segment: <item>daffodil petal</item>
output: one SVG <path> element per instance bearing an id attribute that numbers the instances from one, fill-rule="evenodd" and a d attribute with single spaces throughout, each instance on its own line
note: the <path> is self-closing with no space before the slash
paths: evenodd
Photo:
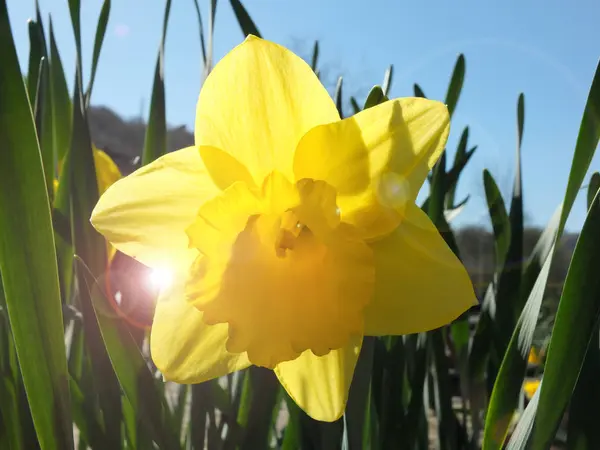
<path id="1" fill-rule="evenodd" d="M 365 308 L 365 335 L 397 335 L 428 331 L 442 326 L 452 321 L 469 308 L 477 303 L 472 284 L 464 267 L 450 249 L 426 214 L 417 205 L 412 205 L 408 210 L 404 221 L 391 235 L 372 244 L 375 261 L 375 292 L 372 302 Z"/>
<path id="2" fill-rule="evenodd" d="M 101 195 L 113 184 L 123 177 L 118 167 L 112 159 L 104 151 L 100 150 L 93 146 L 93 152 L 98 188 L 99 194 Z"/>
<path id="3" fill-rule="evenodd" d="M 151 354 L 154 362 L 166 379 L 179 383 L 188 384 L 203 382 L 245 368 L 250 365 L 245 353 L 228 353 L 225 346 L 228 334 L 228 324 L 206 325 L 203 320 L 201 312 L 187 301 L 184 291 L 184 284 L 185 276 L 176 275 L 176 281 L 172 287 L 161 293 L 158 300 L 151 332 Z"/>
<path id="4" fill-rule="evenodd" d="M 258 186 L 272 170 L 277 170 L 292 180 L 292 162 L 295 149 L 301 137 L 314 126 L 339 120 L 336 108 L 327 92 L 309 66 L 300 58 L 288 50 L 272 42 L 249 36 L 245 41 L 230 52 L 216 65 L 204 83 L 198 100 L 195 128 L 195 141 L 197 146 L 212 146 L 226 151 L 249 170 Z"/>
<path id="5" fill-rule="evenodd" d="M 197 250 L 188 248 L 188 238 L 185 232 L 186 228 L 194 222 L 199 208 L 206 201 L 212 198 L 220 192 L 209 177 L 196 148 L 192 147 L 170 153 L 113 184 L 101 197 L 92 214 L 91 223 L 117 249 L 151 267 L 169 268 L 173 266 L 188 266 L 197 254 Z"/>
<path id="6" fill-rule="evenodd" d="M 255 186 L 252 176 L 246 167 L 230 154 L 222 150 L 215 147 L 205 146 L 199 147 L 200 155 L 215 185 L 224 190 L 236 182 L 240 181 L 251 187 Z"/>
<path id="7" fill-rule="evenodd" d="M 400 98 L 372 107 L 344 120 L 316 127 L 307 133 L 299 143 L 294 160 L 294 172 L 296 179 L 309 178 L 324 180 L 336 189 L 343 221 L 353 224 L 364 230 L 367 238 L 385 235 L 395 228 L 402 219 L 403 211 L 416 197 L 429 171 L 443 151 L 449 132 L 449 116 L 446 106 L 439 102 L 420 98 Z"/>
<path id="8" fill-rule="evenodd" d="M 316 356 L 309 350 L 301 354 L 297 359 L 281 363 L 276 366 L 275 372 L 282 385 L 293 400 L 301 408 L 311 417 L 316 420 L 331 422 L 337 420 L 344 412 L 352 379 L 362 342 L 362 337 L 354 337 L 345 347 L 332 351 L 324 356 Z"/>

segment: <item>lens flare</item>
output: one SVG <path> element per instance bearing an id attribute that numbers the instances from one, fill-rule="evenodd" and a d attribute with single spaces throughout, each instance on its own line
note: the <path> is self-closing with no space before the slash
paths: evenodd
<path id="1" fill-rule="evenodd" d="M 164 268 L 154 268 L 149 275 L 149 280 L 150 286 L 156 289 L 161 290 L 168 288 L 172 284 L 173 280 L 173 276 L 172 272 L 168 269 Z"/>

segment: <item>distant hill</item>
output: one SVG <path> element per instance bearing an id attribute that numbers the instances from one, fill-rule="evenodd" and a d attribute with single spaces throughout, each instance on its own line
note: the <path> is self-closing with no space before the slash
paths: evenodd
<path id="1" fill-rule="evenodd" d="M 107 107 L 96 107 L 89 108 L 89 116 L 90 130 L 93 142 L 97 147 L 106 151 L 115 161 L 123 173 L 128 174 L 138 166 L 134 163 L 136 157 L 141 157 L 144 141 L 146 124 L 138 120 L 124 120 Z M 194 140 L 193 133 L 184 126 L 169 128 L 167 138 L 168 151 L 172 151 L 193 145 Z"/>

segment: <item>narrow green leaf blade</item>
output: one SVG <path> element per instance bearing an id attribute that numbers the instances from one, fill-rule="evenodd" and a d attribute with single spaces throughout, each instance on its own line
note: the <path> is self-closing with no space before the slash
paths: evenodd
<path id="1" fill-rule="evenodd" d="M 511 226 L 503 198 L 497 185 L 491 174 L 486 169 L 483 174 L 484 186 L 486 197 L 494 234 L 494 238 L 496 261 L 496 268 L 501 269 L 504 263 L 505 257 L 508 251 L 511 240 Z"/>
<path id="2" fill-rule="evenodd" d="M 450 83 L 447 90 L 445 102 L 448 108 L 450 116 L 452 117 L 461 93 L 464 81 L 466 67 L 464 54 L 459 54 L 452 74 Z"/>
<path id="3" fill-rule="evenodd" d="M 90 105 L 91 96 L 100 54 L 107 27 L 110 12 L 111 2 L 110 0 L 105 0 L 102 7 L 98 21 L 95 38 L 93 51 L 91 73 L 89 82 L 86 93 L 86 105 Z"/>
<path id="4" fill-rule="evenodd" d="M 262 37 L 258 29 L 245 8 L 242 4 L 240 0 L 230 0 L 230 3 L 235 14 L 238 22 L 242 31 L 245 36 L 252 35 L 258 37 Z"/>
<path id="5" fill-rule="evenodd" d="M 392 83 L 393 79 L 393 65 L 390 65 L 386 71 L 384 75 L 384 79 L 382 85 L 382 90 L 385 96 L 389 96 L 389 91 L 391 88 Z"/>
<path id="6" fill-rule="evenodd" d="M 591 177 L 588 188 L 587 195 L 587 205 L 589 209 L 596 194 L 600 188 L 600 172 L 594 172 Z"/>
<path id="7" fill-rule="evenodd" d="M 167 149 L 167 132 L 165 95 L 164 72 L 164 46 L 166 35 L 168 20 L 170 14 L 171 0 L 167 0 L 164 16 L 163 25 L 163 32 L 158 54 L 157 61 L 155 69 L 148 124 L 147 124 L 142 157 L 142 165 L 148 164 L 166 153 Z"/>
<path id="8" fill-rule="evenodd" d="M 36 96 L 37 92 L 40 63 L 41 58 L 45 56 L 45 52 L 43 38 L 39 24 L 35 21 L 29 18 L 28 23 L 28 28 L 30 48 L 27 77 L 27 91 L 30 102 L 32 106 L 36 104 Z"/>
<path id="9" fill-rule="evenodd" d="M 582 119 L 571 168 L 566 192 L 556 227 L 556 233 L 550 233 L 550 241 L 542 244 L 539 248 L 547 250 L 548 255 L 541 269 L 514 331 L 495 383 L 486 420 L 483 450 L 498 449 L 503 445 L 509 421 L 508 416 L 512 417 L 512 413 L 516 407 L 518 395 L 527 363 L 527 358 L 540 309 L 543 292 L 548 277 L 549 269 L 555 246 L 561 235 L 573 204 L 597 147 L 600 135 L 600 65 L 598 63 Z"/>
<path id="10" fill-rule="evenodd" d="M 424 92 L 419 85 L 415 83 L 413 86 L 413 89 L 415 97 L 426 98 L 427 98 Z"/>
<path id="11" fill-rule="evenodd" d="M 588 214 L 577 242 L 565 282 L 554 324 L 552 335 L 544 367 L 544 381 L 540 396 L 531 442 L 531 449 L 546 449 L 550 445 L 565 409 L 570 399 L 582 366 L 590 340 L 595 338 L 595 349 L 591 349 L 590 359 L 597 350 L 597 340 L 596 323 L 600 313 L 600 278 L 597 271 L 600 266 L 600 240 L 597 235 L 600 228 L 600 197 L 596 195 Z"/>
<path id="12" fill-rule="evenodd" d="M 72 424 L 70 414 L 67 366 L 63 340 L 63 324 L 56 258 L 52 230 L 49 201 L 44 179 L 43 168 L 32 115 L 22 77 L 9 23 L 6 2 L 0 0 L 0 118 L 0 210 L 0 269 L 13 336 L 36 432 L 42 449 L 73 449 Z"/>
<path id="13" fill-rule="evenodd" d="M 50 85 L 53 122 L 53 134 L 54 142 L 53 151 L 55 164 L 62 160 L 69 147 L 71 135 L 71 124 L 72 116 L 71 101 L 64 70 L 56 42 L 53 27 L 52 19 L 50 17 L 50 27 L 49 31 L 50 39 Z"/>
<path id="14" fill-rule="evenodd" d="M 342 91 L 343 81 L 343 77 L 340 76 L 337 81 L 336 87 L 334 95 L 334 101 L 338 110 L 339 115 L 342 119 L 344 118 L 343 111 L 343 101 L 342 97 L 343 95 Z"/>

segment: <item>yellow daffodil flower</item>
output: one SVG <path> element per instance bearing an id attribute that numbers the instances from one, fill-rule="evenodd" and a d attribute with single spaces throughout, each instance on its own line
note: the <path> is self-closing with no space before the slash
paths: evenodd
<path id="1" fill-rule="evenodd" d="M 537 379 L 535 380 L 529 380 L 525 381 L 523 387 L 525 395 L 528 400 L 532 400 L 531 399 L 539 387 L 541 380 Z"/>
<path id="2" fill-rule="evenodd" d="M 306 63 L 284 47 L 250 36 L 221 60 L 203 84 L 198 103 L 195 130 L 195 146 L 170 153 L 114 184 L 101 198 L 92 215 L 92 224 L 118 249 L 157 270 L 171 270 L 174 283 L 160 293 L 150 337 L 152 358 L 166 379 L 182 383 L 198 383 L 253 365 L 271 368 L 294 401 L 316 420 L 333 421 L 342 416 L 363 336 L 396 335 L 421 332 L 445 325 L 477 302 L 467 272 L 415 201 L 426 176 L 444 149 L 449 131 L 448 109 L 439 102 L 417 98 L 393 99 L 342 121 L 328 93 Z"/>
<path id="3" fill-rule="evenodd" d="M 92 144 L 93 155 L 94 159 L 97 183 L 99 195 L 101 195 L 113 184 L 123 177 L 118 167 L 112 159 L 104 151 L 97 149 L 95 145 Z M 110 262 L 116 252 L 116 248 L 109 244 L 107 246 L 108 258 Z M 59 185 L 59 180 L 55 178 L 53 181 L 54 196 L 56 197 Z M 58 175 L 60 178 L 60 175 L 62 164 L 59 164 L 58 169 Z"/>
<path id="4" fill-rule="evenodd" d="M 535 365 L 539 365 L 541 362 L 541 356 L 539 352 L 533 347 L 532 347 L 528 356 L 528 364 Z"/>

